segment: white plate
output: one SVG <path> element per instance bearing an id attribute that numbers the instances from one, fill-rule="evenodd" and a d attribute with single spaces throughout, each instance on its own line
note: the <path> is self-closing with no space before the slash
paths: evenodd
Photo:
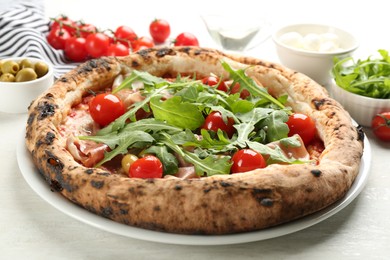
<path id="1" fill-rule="evenodd" d="M 354 200 L 364 187 L 368 178 L 371 160 L 371 148 L 366 136 L 364 140 L 365 148 L 359 173 L 351 188 L 344 198 L 323 210 L 289 223 L 258 231 L 237 234 L 205 236 L 203 235 L 188 235 L 174 234 L 154 231 L 133 227 L 118 223 L 92 213 L 74 204 L 57 192 L 52 192 L 34 165 L 31 156 L 25 146 L 24 135 L 22 135 L 18 143 L 17 150 L 17 159 L 20 170 L 26 181 L 30 186 L 40 197 L 59 210 L 68 215 L 80 221 L 100 229 L 116 234 L 132 238 L 149 241 L 173 244 L 192 245 L 222 245 L 243 243 L 264 240 L 289 234 L 307 228 L 328 218 L 341 210 Z"/>

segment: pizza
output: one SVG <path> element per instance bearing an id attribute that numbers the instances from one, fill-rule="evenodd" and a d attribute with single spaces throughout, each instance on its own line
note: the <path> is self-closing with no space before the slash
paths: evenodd
<path id="1" fill-rule="evenodd" d="M 214 235 L 238 233 L 264 229 L 298 219 L 323 209 L 341 199 L 347 193 L 358 174 L 363 152 L 363 133 L 339 103 L 332 99 L 324 88 L 306 76 L 275 63 L 249 57 L 224 53 L 213 49 L 194 47 L 163 47 L 143 50 L 125 57 L 104 57 L 85 62 L 59 79 L 30 105 L 25 138 L 27 147 L 38 170 L 52 191 L 61 193 L 65 198 L 93 213 L 123 224 L 146 229 L 172 233 Z"/>

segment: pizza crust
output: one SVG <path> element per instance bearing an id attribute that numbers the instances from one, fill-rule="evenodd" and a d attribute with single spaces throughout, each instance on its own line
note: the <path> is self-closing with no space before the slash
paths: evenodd
<path id="1" fill-rule="evenodd" d="M 57 80 L 54 85 L 31 104 L 26 130 L 26 144 L 36 166 L 53 191 L 59 192 L 66 198 L 92 212 L 115 221 L 136 227 L 167 232 L 186 234 L 226 234 L 258 230 L 294 220 L 325 208 L 343 197 L 350 188 L 358 173 L 363 151 L 363 133 L 355 127 L 348 113 L 334 100 L 329 97 L 325 89 L 304 75 L 283 67 L 277 64 L 247 57 L 228 55 L 215 50 L 195 47 L 176 47 L 144 50 L 123 58 L 103 58 L 86 62 Z M 265 168 L 241 174 L 225 175 L 183 180 L 173 177 L 158 179 L 147 179 L 125 178 L 118 175 L 113 175 L 99 168 L 87 168 L 77 163 L 65 148 L 65 139 L 60 134 L 58 127 L 64 120 L 73 105 L 79 103 L 85 94 L 111 84 L 119 73 L 134 69 L 147 71 L 157 76 L 174 76 L 178 73 L 205 76 L 212 72 L 218 75 L 228 76 L 219 63 L 222 58 L 234 68 L 243 68 L 251 65 L 247 72 L 268 88 L 273 95 L 277 96 L 287 92 L 290 97 L 288 101 L 295 111 L 306 113 L 315 119 L 318 132 L 325 146 L 318 165 L 271 165 Z"/>

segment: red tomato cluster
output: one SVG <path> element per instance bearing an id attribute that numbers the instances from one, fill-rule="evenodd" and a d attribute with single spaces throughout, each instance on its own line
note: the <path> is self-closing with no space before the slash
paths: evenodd
<path id="1" fill-rule="evenodd" d="M 161 44 L 166 42 L 171 32 L 169 23 L 162 19 L 156 19 L 151 22 L 149 26 L 150 36 L 143 36 L 139 37 L 131 27 L 124 25 L 117 27 L 115 31 L 108 30 L 104 31 L 99 31 L 95 25 L 73 20 L 65 16 L 61 16 L 58 18 L 53 19 L 47 38 L 48 43 L 54 48 L 59 50 L 63 50 L 65 55 L 70 61 L 81 62 L 91 58 L 98 58 L 102 56 L 124 56 L 142 49 L 154 47 L 157 44 Z M 171 43 L 177 46 L 200 46 L 197 39 L 193 34 L 185 32 L 178 35 Z"/>

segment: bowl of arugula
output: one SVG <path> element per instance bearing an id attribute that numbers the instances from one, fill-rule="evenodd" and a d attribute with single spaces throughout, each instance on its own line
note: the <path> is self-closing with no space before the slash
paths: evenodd
<path id="1" fill-rule="evenodd" d="M 382 112 L 390 111 L 390 58 L 388 50 L 380 49 L 377 56 L 370 56 L 366 59 L 361 59 L 355 60 L 351 57 L 340 59 L 335 58 L 332 70 L 333 81 L 330 87 L 330 95 L 344 106 L 358 124 L 369 127 L 374 116 Z"/>

